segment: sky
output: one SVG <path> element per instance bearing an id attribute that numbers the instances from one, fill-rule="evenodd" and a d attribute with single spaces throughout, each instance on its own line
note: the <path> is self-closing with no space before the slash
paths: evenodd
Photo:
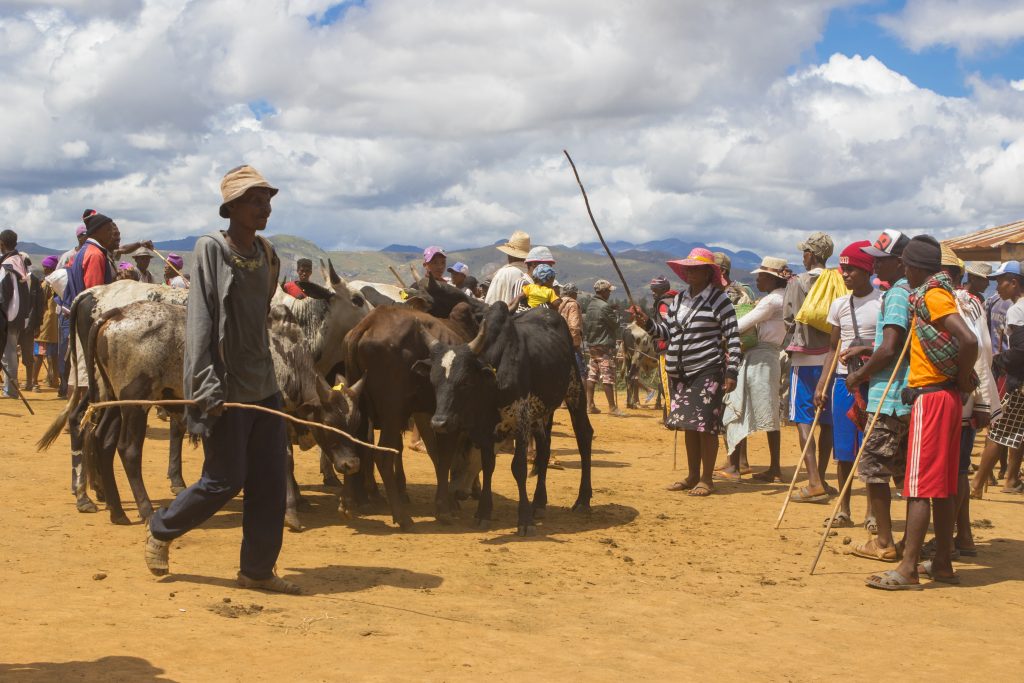
<path id="1" fill-rule="evenodd" d="M 992 0 L 787 0 L 781 3 L 740 0 L 517 0 L 260 0 L 59 0 L 52 2 L 0 0 L 0 79 L 5 84 L 0 123 L 0 224 L 12 226 L 22 238 L 55 247 L 70 244 L 83 209 L 94 208 L 116 219 L 125 240 L 175 238 L 218 229 L 219 180 L 228 169 L 249 162 L 279 188 L 269 230 L 308 238 L 325 248 L 370 249 L 396 243 L 458 248 L 492 243 L 521 228 L 538 244 L 572 244 L 595 239 L 563 148 L 574 157 L 605 238 L 637 242 L 674 237 L 788 257 L 808 231 L 825 230 L 841 244 L 873 237 L 886 226 L 945 237 L 1024 219 L 1024 3 Z"/>

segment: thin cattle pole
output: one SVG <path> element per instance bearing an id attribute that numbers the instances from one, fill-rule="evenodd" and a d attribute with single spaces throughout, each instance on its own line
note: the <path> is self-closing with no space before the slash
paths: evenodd
<path id="1" fill-rule="evenodd" d="M 808 453 L 808 448 L 812 442 L 814 434 L 814 430 L 817 426 L 824 406 L 819 406 L 816 410 L 809 434 L 794 473 L 777 520 L 775 530 L 780 527 L 789 504 L 793 490 L 797 481 L 803 465 Z M 830 367 L 826 376 L 826 387 L 833 375 L 838 363 L 840 353 L 837 349 Z M 794 392 L 795 388 L 791 386 L 789 391 Z"/>
<path id="2" fill-rule="evenodd" d="M 387 266 L 391 272 L 404 290 L 407 286 L 393 266 Z"/>
<path id="3" fill-rule="evenodd" d="M 677 457 L 678 435 L 678 430 L 673 430 L 674 435 L 673 444 L 673 471 L 677 470 Z"/>
<path id="4" fill-rule="evenodd" d="M 16 394 L 25 406 L 31 415 L 35 415 L 34 411 L 18 385 L 16 373 L 11 382 L 12 385 Z M 0 372 L 4 372 L 1 367 Z"/>
<path id="5" fill-rule="evenodd" d="M 610 259 L 614 268 L 617 273 L 622 284 L 628 300 L 631 307 L 636 306 L 625 278 L 603 236 L 597 224 L 592 212 L 587 194 L 582 183 L 575 165 L 567 150 L 562 150 L 570 164 L 584 199 L 587 211 L 593 226 L 603 247 Z"/>
<path id="6" fill-rule="evenodd" d="M 833 510 L 827 522 L 827 526 L 822 538 L 816 555 L 810 569 L 810 574 L 813 575 L 830 533 L 837 512 L 843 498 L 851 487 L 857 467 L 862 456 L 869 437 L 882 411 L 876 410 L 863 439 L 859 450 L 851 468 L 851 473 L 840 492 Z M 910 346 L 912 331 L 909 331 L 905 344 L 892 373 L 879 401 L 879 408 L 883 405 L 890 389 L 897 375 Z"/>
<path id="7" fill-rule="evenodd" d="M 187 288 L 191 287 L 189 281 L 180 270 L 171 263 L 163 255 L 159 250 L 153 248 L 152 251 L 172 269 L 177 275 L 181 277 L 185 284 Z"/>

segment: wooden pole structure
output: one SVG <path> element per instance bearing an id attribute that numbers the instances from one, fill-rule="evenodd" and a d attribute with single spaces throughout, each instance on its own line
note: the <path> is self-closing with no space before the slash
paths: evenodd
<path id="1" fill-rule="evenodd" d="M 589 217 L 602 245 L 610 259 L 623 287 L 630 305 L 631 306 L 636 306 L 625 278 L 603 236 L 597 224 L 592 212 L 587 194 L 582 183 L 575 165 L 567 150 L 562 150 L 568 160 L 572 169 L 584 199 L 586 207 Z"/>
<path id="2" fill-rule="evenodd" d="M 324 424 L 300 419 L 283 412 L 262 406 L 244 403 L 227 402 L 222 404 L 226 408 L 232 408 L 250 410 L 267 413 L 300 425 L 329 431 L 343 437 L 353 443 L 370 449 L 398 455 L 398 450 L 380 446 L 362 441 L 343 431 L 334 427 Z M 173 407 L 192 406 L 197 405 L 196 401 L 184 399 L 169 399 L 167 400 L 121 400 L 97 402 L 89 405 L 85 413 L 83 421 L 90 421 L 95 411 L 110 407 L 131 406 L 152 407 L 156 406 Z"/>
<path id="3" fill-rule="evenodd" d="M 830 533 L 835 517 L 843 498 L 851 487 L 858 465 L 870 436 L 881 413 L 880 409 L 876 410 L 865 434 L 855 459 L 852 465 L 851 472 L 838 496 L 831 515 L 827 521 L 827 526 L 810 569 L 810 574 L 813 575 Z M 908 331 L 907 339 L 888 382 L 879 401 L 879 409 L 883 405 L 890 389 L 897 375 L 905 357 L 910 347 L 912 331 Z"/>
<path id="4" fill-rule="evenodd" d="M 812 442 L 814 434 L 814 430 L 817 426 L 824 406 L 819 406 L 816 410 L 809 434 L 794 473 L 777 520 L 775 530 L 780 527 L 789 504 L 793 490 L 797 481 L 803 465 L 808 453 L 808 448 Z M 831 379 L 837 366 L 840 354 L 837 348 L 830 368 L 826 377 L 826 386 Z M 790 391 L 795 391 L 795 387 L 791 386 Z"/>
<path id="5" fill-rule="evenodd" d="M 16 373 L 11 380 L 11 384 L 14 388 L 15 393 L 25 406 L 31 415 L 35 415 L 34 411 L 18 385 Z M 0 377 L 5 376 L 5 372 L 0 367 Z"/>
<path id="6" fill-rule="evenodd" d="M 389 265 L 388 267 L 391 272 L 404 290 L 407 286 L 400 276 L 399 274 L 393 266 Z"/>

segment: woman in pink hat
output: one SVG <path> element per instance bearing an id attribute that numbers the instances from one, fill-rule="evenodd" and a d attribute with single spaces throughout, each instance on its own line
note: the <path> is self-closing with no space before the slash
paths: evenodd
<path id="1" fill-rule="evenodd" d="M 665 315 L 651 320 L 637 307 L 630 308 L 636 319 L 650 334 L 667 342 L 665 357 L 670 392 L 666 427 L 684 431 L 689 473 L 687 478 L 668 487 L 672 491 L 688 490 L 692 496 L 708 496 L 713 490 L 713 479 L 721 422 L 723 396 L 734 389 L 741 355 L 735 310 L 723 289 L 726 282 L 710 250 L 699 248 L 692 250 L 687 258 L 668 262 L 669 267 L 689 286 L 673 298 Z"/>

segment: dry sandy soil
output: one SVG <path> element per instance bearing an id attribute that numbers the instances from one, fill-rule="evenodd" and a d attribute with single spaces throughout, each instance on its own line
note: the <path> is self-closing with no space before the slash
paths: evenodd
<path id="1" fill-rule="evenodd" d="M 64 435 L 49 452 L 37 453 L 32 445 L 61 407 L 52 392 L 33 396 L 38 415 L 30 418 L 16 401 L 0 402 L 4 451 L 0 461 L 0 680 L 127 680 L 131 681 L 540 679 L 557 680 L 683 679 L 709 676 L 768 680 L 965 678 L 999 680 L 1021 678 L 1011 654 L 1019 651 L 1024 557 L 1024 497 L 993 493 L 974 507 L 980 555 L 959 565 L 963 586 L 930 585 L 923 592 L 890 594 L 865 588 L 864 576 L 885 566 L 845 554 L 844 535 L 859 541 L 864 530 L 844 530 L 831 541 L 814 576 L 807 574 L 828 512 L 821 506 L 793 505 L 781 530 L 772 529 L 783 496 L 781 487 L 722 483 L 707 500 L 663 490 L 682 472 L 672 473 L 672 439 L 650 410 L 631 411 L 629 418 L 595 417 L 594 511 L 587 517 L 569 512 L 578 484 L 578 462 L 564 412 L 557 415 L 555 453 L 567 467 L 551 474 L 549 513 L 534 537 L 516 538 L 509 456 L 500 456 L 495 481 L 497 519 L 489 532 L 478 532 L 469 525 L 473 507 L 465 506 L 456 525 L 440 526 L 429 516 L 432 473 L 424 455 L 406 452 L 416 532 L 400 533 L 381 510 L 348 523 L 337 517 L 335 495 L 321 488 L 313 453 L 298 458 L 298 478 L 314 508 L 304 514 L 307 531 L 286 534 L 278 570 L 309 593 L 297 598 L 236 589 L 234 582 L 240 537 L 240 499 L 171 547 L 172 576 L 156 580 L 143 565 L 143 526 L 113 527 L 105 514 L 77 514 L 69 486 L 68 438 Z M 152 419 L 145 472 L 151 497 L 167 502 L 166 424 Z M 201 454 L 186 447 L 186 478 L 194 480 L 201 465 Z M 784 463 L 795 462 L 795 431 L 784 431 Z M 764 437 L 752 438 L 751 462 L 766 463 Z M 858 489 L 854 516 L 863 514 L 864 498 Z"/>

